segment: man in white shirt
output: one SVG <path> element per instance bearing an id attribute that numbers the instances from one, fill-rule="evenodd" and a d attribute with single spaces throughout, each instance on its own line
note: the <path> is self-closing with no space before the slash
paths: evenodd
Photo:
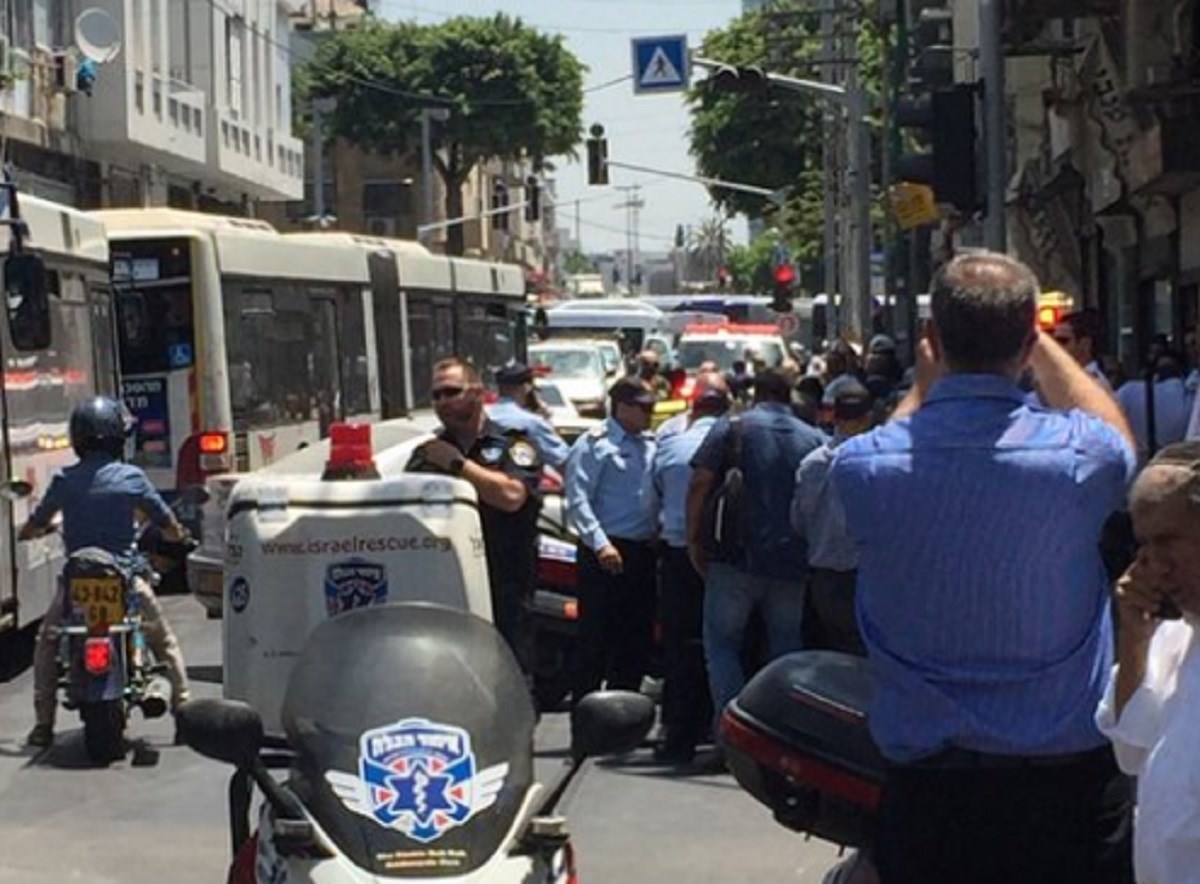
<path id="1" fill-rule="evenodd" d="M 1172 353 L 1165 353 L 1154 360 L 1153 402 L 1154 410 L 1154 432 L 1151 440 L 1148 406 L 1150 399 L 1147 380 L 1142 379 L 1126 382 L 1115 395 L 1136 437 L 1139 461 L 1143 463 L 1157 450 L 1187 438 L 1188 423 L 1193 409 L 1193 396 L 1187 391 L 1184 381 L 1184 371 L 1181 357 Z"/>
<path id="2" fill-rule="evenodd" d="M 1121 769 L 1138 777 L 1138 806 L 1135 827 L 1135 867 L 1138 884 L 1200 884 L 1200 753 L 1197 741 L 1200 730 L 1200 657 L 1195 630 L 1200 621 L 1200 441 L 1169 445 L 1157 455 L 1136 482 L 1131 493 L 1131 512 L 1140 547 L 1137 560 L 1118 584 L 1118 663 L 1097 713 L 1097 725 L 1112 740 Z"/>

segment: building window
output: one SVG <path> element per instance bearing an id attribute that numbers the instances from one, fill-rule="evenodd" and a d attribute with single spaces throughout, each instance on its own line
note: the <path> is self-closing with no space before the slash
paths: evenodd
<path id="1" fill-rule="evenodd" d="M 226 78 L 226 103 L 229 110 L 235 118 L 240 118 L 243 110 L 243 58 L 244 27 L 240 18 L 228 17 L 225 21 Z"/>
<path id="2" fill-rule="evenodd" d="M 362 197 L 363 212 L 365 216 L 395 218 L 412 214 L 412 186 L 395 180 L 366 181 L 363 186 Z"/>

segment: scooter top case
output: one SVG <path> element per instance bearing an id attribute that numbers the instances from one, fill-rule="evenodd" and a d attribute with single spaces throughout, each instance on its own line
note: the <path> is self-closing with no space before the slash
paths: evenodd
<path id="1" fill-rule="evenodd" d="M 486 559 L 476 493 L 465 480 L 428 474 L 403 474 L 367 481 L 323 481 L 318 478 L 263 473 L 240 480 L 230 497 L 224 575 L 223 661 L 224 697 L 246 701 L 262 715 L 267 733 L 282 734 L 279 714 L 289 673 L 309 634 L 322 622 L 354 609 L 402 601 L 430 602 L 468 611 L 490 621 L 492 617 Z"/>
<path id="2" fill-rule="evenodd" d="M 738 782 L 758 800 L 769 807 L 781 824 L 836 843 L 867 848 L 874 835 L 875 819 L 885 776 L 885 763 L 869 732 L 865 715 L 871 691 L 866 659 L 832 652 L 812 651 L 791 654 L 774 661 L 753 678 L 722 714 L 719 737 L 728 764 Z"/>
<path id="3" fill-rule="evenodd" d="M 282 714 L 288 741 L 295 754 L 289 786 L 340 855 L 289 869 L 289 881 L 329 881 L 333 868 L 349 864 L 372 876 L 398 878 L 448 878 L 472 880 L 517 866 L 517 876 L 500 875 L 489 880 L 524 880 L 534 861 L 528 856 L 508 857 L 508 850 L 538 789 L 533 782 L 534 708 L 521 670 L 503 638 L 489 623 L 472 615 L 436 605 L 405 603 L 352 612 L 325 622 L 313 632 L 290 677 Z M 348 874 L 335 880 L 361 880 Z"/>

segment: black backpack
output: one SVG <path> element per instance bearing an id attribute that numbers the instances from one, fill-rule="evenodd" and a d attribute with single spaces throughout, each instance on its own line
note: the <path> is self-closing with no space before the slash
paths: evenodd
<path id="1" fill-rule="evenodd" d="M 744 542 L 744 480 L 743 467 L 744 427 L 741 417 L 733 417 L 730 422 L 731 433 L 721 482 L 704 503 L 704 544 L 706 552 L 713 560 L 729 564 L 742 564 L 745 555 Z"/>

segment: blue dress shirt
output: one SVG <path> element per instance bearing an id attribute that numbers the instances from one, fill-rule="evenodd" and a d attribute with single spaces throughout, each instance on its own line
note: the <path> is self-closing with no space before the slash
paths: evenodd
<path id="1" fill-rule="evenodd" d="M 499 401 L 487 407 L 487 415 L 502 431 L 519 432 L 528 438 L 538 451 L 543 462 L 556 469 L 561 469 L 569 454 L 570 449 L 547 420 L 523 407 L 510 397 L 501 397 Z"/>
<path id="2" fill-rule="evenodd" d="M 669 545 L 676 548 L 685 548 L 687 544 L 686 505 L 687 494 L 692 474 L 691 460 L 717 419 L 716 417 L 700 417 L 684 430 L 673 432 L 665 438 L 660 434 L 653 462 L 654 486 L 660 502 L 663 540 Z"/>
<path id="3" fill-rule="evenodd" d="M 844 511 L 837 494 L 831 486 L 830 473 L 837 447 L 845 440 L 845 436 L 836 436 L 833 440 L 806 456 L 795 474 L 795 489 L 791 512 L 791 523 L 794 531 L 806 541 L 810 567 L 846 572 L 856 570 L 858 566 L 858 553 L 856 544 L 846 531 Z"/>
<path id="4" fill-rule="evenodd" d="M 173 517 L 169 508 L 141 469 L 99 453 L 90 453 L 77 463 L 67 467 L 53 478 L 45 494 L 31 515 L 30 521 L 40 527 L 47 527 L 58 512 L 63 512 L 63 541 L 68 555 L 85 547 L 97 547 L 119 557 L 132 551 L 136 532 L 135 515 L 139 510 L 160 527 L 169 524 Z"/>
<path id="5" fill-rule="evenodd" d="M 1104 743 L 1093 721 L 1113 657 L 1108 583 L 1097 546 L 1103 522 L 1122 503 L 1136 464 L 1133 450 L 1111 426 L 1079 411 L 1057 412 L 1028 407 L 1019 388 L 1001 376 L 960 374 L 941 379 L 917 413 L 845 442 L 836 453 L 831 477 L 845 509 L 848 529 L 859 545 L 858 614 L 876 685 L 870 713 L 871 730 L 885 755 L 899 762 L 914 760 L 953 747 L 994 754 L 1053 755 L 1089 750 Z"/>
<path id="6" fill-rule="evenodd" d="M 629 435 L 614 418 L 608 418 L 600 427 L 580 437 L 573 446 L 567 462 L 565 487 L 569 522 L 586 546 L 597 552 L 615 538 L 638 541 L 653 539 L 657 532 L 657 498 L 654 492 L 651 469 L 655 448 L 653 437 L 648 433 Z"/>

